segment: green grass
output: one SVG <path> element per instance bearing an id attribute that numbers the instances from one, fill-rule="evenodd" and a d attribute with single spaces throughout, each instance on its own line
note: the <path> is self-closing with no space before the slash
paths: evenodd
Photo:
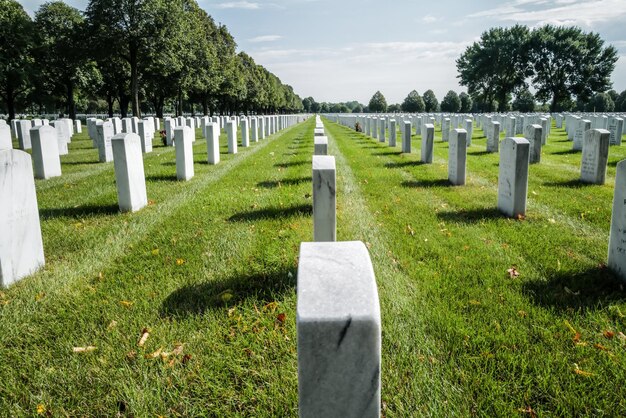
<path id="1" fill-rule="evenodd" d="M 310 169 L 314 121 L 310 120 L 227 156 L 224 135 L 220 165 L 206 165 L 206 141 L 198 139 L 194 147 L 196 177 L 187 183 L 175 181 L 174 149 L 157 146 L 144 159 L 150 205 L 134 214 L 118 214 L 113 163 L 100 164 L 86 133 L 74 137 L 68 156 L 62 157 L 63 177 L 36 182 L 46 258 L 46 269 L 0 292 L 0 415 L 17 416 L 49 413 L 53 416 L 297 416 L 297 366 L 295 320 L 295 282 L 299 244 L 312 238 Z M 331 154 L 337 158 L 338 240 L 364 240 L 370 249 L 379 288 L 383 325 L 382 399 L 384 416 L 525 415 L 528 407 L 540 415 L 619 415 L 626 405 L 621 389 L 626 381 L 624 342 L 617 334 L 626 331 L 626 303 L 620 286 L 605 267 L 616 161 L 626 158 L 626 149 L 611 146 L 607 185 L 586 187 L 577 182 L 581 153 L 567 153 L 572 144 L 554 127 L 540 164 L 530 168 L 528 214 L 524 221 L 509 220 L 496 213 L 498 155 L 484 154 L 485 138 L 477 127 L 468 154 L 468 185 L 459 188 L 447 185 L 447 147 L 436 134 L 434 165 L 419 164 L 419 136 L 413 138 L 413 155 L 400 154 L 400 144 L 394 149 L 326 120 Z M 143 347 L 137 346 L 144 327 L 151 333 Z M 74 354 L 73 347 L 96 346 L 95 351 Z M 506 270 L 514 266 L 521 275 L 512 279 Z M 182 343 L 182 353 L 171 353 Z"/>

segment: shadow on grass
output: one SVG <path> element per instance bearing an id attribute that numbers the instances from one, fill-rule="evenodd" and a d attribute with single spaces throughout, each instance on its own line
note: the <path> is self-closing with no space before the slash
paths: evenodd
<path id="1" fill-rule="evenodd" d="M 238 304 L 248 300 L 253 300 L 262 306 L 294 291 L 296 281 L 295 277 L 296 265 L 289 268 L 281 268 L 273 271 L 256 273 L 225 278 L 209 282 L 184 286 L 174 291 L 163 301 L 160 311 L 161 317 L 183 317 L 201 314 L 207 310 L 218 309 Z"/>
<path id="2" fill-rule="evenodd" d="M 302 177 L 298 178 L 289 178 L 276 181 L 265 181 L 257 183 L 257 187 L 268 188 L 276 188 L 280 186 L 301 185 L 299 184 L 307 183 L 312 181 L 312 177 Z"/>
<path id="3" fill-rule="evenodd" d="M 553 155 L 570 155 L 582 153 L 582 152 L 583 151 L 570 149 L 571 150 L 567 150 L 552 152 L 549 154 Z"/>
<path id="4" fill-rule="evenodd" d="M 425 188 L 438 187 L 445 187 L 452 186 L 448 179 L 435 179 L 433 180 L 424 180 L 404 181 L 400 184 L 404 187 L 409 188 L 416 188 L 421 187 Z"/>
<path id="5" fill-rule="evenodd" d="M 375 152 L 371 153 L 371 155 L 376 156 L 382 156 L 397 155 L 401 155 L 403 154 L 402 151 L 396 151 L 390 150 L 392 151 Z"/>
<path id="6" fill-rule="evenodd" d="M 607 165 L 610 167 L 616 167 L 618 163 L 624 160 L 625 159 L 618 159 L 620 160 L 610 161 L 609 161 Z"/>
<path id="7" fill-rule="evenodd" d="M 573 179 L 571 180 L 562 181 L 548 182 L 544 182 L 543 185 L 549 187 L 556 187 L 577 188 L 581 188 L 590 186 L 594 186 L 594 184 L 587 183 L 583 182 L 579 179 Z"/>
<path id="8" fill-rule="evenodd" d="M 309 161 L 292 161 L 294 162 L 290 162 L 280 163 L 274 164 L 274 167 L 285 168 L 301 166 L 306 165 L 312 163 Z"/>
<path id="9" fill-rule="evenodd" d="M 178 181 L 176 175 L 154 175 L 150 176 L 146 176 L 146 181 L 151 181 L 170 182 L 174 182 Z"/>
<path id="10" fill-rule="evenodd" d="M 290 207 L 274 207 L 238 213 L 231 216 L 228 220 L 231 222 L 240 222 L 253 221 L 265 219 L 282 219 L 297 216 L 312 216 L 312 206 L 309 204 L 304 204 Z"/>
<path id="11" fill-rule="evenodd" d="M 607 304 L 612 304 L 616 302 L 625 302 L 626 294 L 623 289 L 623 285 L 609 269 L 603 266 L 599 266 L 580 272 L 550 271 L 545 279 L 527 282 L 522 285 L 523 290 L 535 304 L 547 308 L 552 308 L 558 311 L 575 310 L 597 310 L 604 309 Z"/>
<path id="12" fill-rule="evenodd" d="M 494 152 L 492 152 L 484 150 L 485 151 L 474 151 L 466 153 L 469 155 L 481 156 L 483 155 L 494 154 Z M 495 154 L 497 154 L 496 152 Z"/>
<path id="13" fill-rule="evenodd" d="M 417 160 L 413 161 L 392 162 L 390 162 L 383 165 L 387 168 L 401 168 L 405 167 L 418 166 L 424 165 L 427 163 Z"/>
<path id="14" fill-rule="evenodd" d="M 73 161 L 65 162 L 61 161 L 61 164 L 64 165 L 93 165 L 101 163 L 97 160 L 93 160 L 95 161 L 85 161 L 81 162 L 77 161 Z"/>
<path id="15" fill-rule="evenodd" d="M 477 223 L 485 220 L 504 219 L 505 215 L 500 212 L 497 208 L 479 208 L 481 209 L 462 210 L 451 212 L 438 212 L 437 217 L 446 222 L 463 223 Z"/>
<path id="16" fill-rule="evenodd" d="M 77 219 L 92 216 L 118 214 L 119 212 L 119 207 L 116 203 L 115 205 L 104 205 L 100 206 L 92 205 L 74 207 L 64 208 L 45 208 L 39 210 L 40 217 L 43 219 L 69 218 L 73 218 Z"/>
<path id="17" fill-rule="evenodd" d="M 383 148 L 379 145 L 370 145 L 368 146 L 363 146 L 360 148 L 365 149 L 378 149 Z M 383 144 L 385 143 L 380 143 Z"/>

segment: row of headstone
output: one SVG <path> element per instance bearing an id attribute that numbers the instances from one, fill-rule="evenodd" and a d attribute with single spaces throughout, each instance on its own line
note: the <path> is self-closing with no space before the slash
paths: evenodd
<path id="1" fill-rule="evenodd" d="M 367 248 L 362 242 L 336 242 L 336 171 L 335 158 L 328 155 L 328 139 L 321 118 L 317 115 L 314 133 L 314 154 L 312 158 L 314 242 L 303 242 L 300 248 L 297 283 L 297 336 L 299 417 L 378 417 L 380 413 L 381 331 L 380 307 L 374 272 Z M 384 138 L 384 128 L 378 127 L 380 137 Z"/>

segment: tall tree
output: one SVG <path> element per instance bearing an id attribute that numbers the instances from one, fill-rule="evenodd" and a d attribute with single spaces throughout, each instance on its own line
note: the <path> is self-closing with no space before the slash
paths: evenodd
<path id="1" fill-rule="evenodd" d="M 615 110 L 618 111 L 622 112 L 626 111 L 626 89 L 619 94 L 618 98 L 615 102 Z"/>
<path id="2" fill-rule="evenodd" d="M 423 112 L 425 108 L 425 104 L 422 98 L 416 90 L 412 90 L 406 97 L 401 105 L 401 110 L 407 112 Z"/>
<path id="3" fill-rule="evenodd" d="M 423 98 L 424 103 L 426 112 L 437 112 L 439 109 L 439 104 L 437 99 L 433 91 L 429 89 L 424 93 Z"/>
<path id="4" fill-rule="evenodd" d="M 15 119 L 16 101 L 27 91 L 32 59 L 31 53 L 33 44 L 32 37 L 34 33 L 31 19 L 24 10 L 21 4 L 13 0 L 0 0 L 0 95 L 6 107 L 10 120 Z"/>
<path id="5" fill-rule="evenodd" d="M 470 95 L 464 92 L 462 92 L 459 96 L 459 97 L 461 104 L 460 112 L 463 113 L 469 113 L 471 110 L 473 105 L 473 101 Z"/>
<path id="6" fill-rule="evenodd" d="M 97 51 L 106 56 L 118 56 L 127 61 L 130 67 L 130 81 L 131 111 L 134 116 L 140 116 L 140 81 L 143 69 L 151 65 L 150 59 L 155 57 L 154 52 L 162 49 L 165 45 L 169 45 L 172 39 L 177 39 L 176 34 L 179 30 L 179 19 L 171 19 L 172 16 L 178 16 L 183 7 L 183 0 L 90 0 L 86 10 L 86 14 L 92 39 L 96 41 Z"/>
<path id="7" fill-rule="evenodd" d="M 535 109 L 535 99 L 533 94 L 527 89 L 523 89 L 517 94 L 515 99 L 512 105 L 513 110 L 521 112 L 533 112 Z"/>
<path id="8" fill-rule="evenodd" d="M 530 44 L 531 58 L 534 69 L 533 85 L 536 89 L 536 97 L 540 100 L 551 100 L 550 111 L 557 111 L 563 101 L 569 101 L 571 95 L 584 102 L 589 101 L 595 93 L 607 91 L 611 85 L 610 78 L 618 58 L 616 49 L 612 46 L 603 48 L 604 42 L 597 33 L 586 33 L 577 27 L 559 27 L 551 25 L 546 25 L 533 31 Z"/>
<path id="9" fill-rule="evenodd" d="M 509 28 L 492 28 L 482 34 L 480 40 L 469 46 L 456 62 L 459 74 L 460 84 L 467 87 L 470 94 L 475 98 L 490 103 L 497 99 L 500 109 L 506 111 L 510 95 L 518 90 L 527 86 L 526 80 L 532 73 L 529 58 L 529 44 L 530 32 L 526 26 L 516 25 Z"/>
<path id="10" fill-rule="evenodd" d="M 450 90 L 446 95 L 442 101 L 440 107 L 442 112 L 458 113 L 461 108 L 461 101 L 458 95 L 454 90 Z"/>
<path id="11" fill-rule="evenodd" d="M 53 1 L 44 4 L 38 9 L 35 15 L 36 38 L 35 59 L 38 77 L 42 80 L 41 84 L 48 93 L 62 98 L 66 108 L 66 112 L 72 120 L 76 117 L 75 96 L 77 89 L 88 84 L 92 80 L 95 63 L 89 61 L 87 57 L 87 50 L 83 48 L 84 40 L 84 20 L 79 10 L 69 6 L 61 1 Z"/>
<path id="12" fill-rule="evenodd" d="M 387 109 L 387 103 L 385 98 L 381 92 L 377 91 L 372 97 L 369 103 L 369 111 L 372 112 L 385 112 Z"/>

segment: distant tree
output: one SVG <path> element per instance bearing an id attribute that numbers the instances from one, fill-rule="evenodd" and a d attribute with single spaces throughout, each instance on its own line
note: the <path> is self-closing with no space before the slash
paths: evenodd
<path id="1" fill-rule="evenodd" d="M 612 89 L 607 92 L 615 104 L 615 101 L 616 103 L 619 97 L 619 93 L 616 90 Z"/>
<path id="2" fill-rule="evenodd" d="M 352 113 L 363 113 L 363 106 L 361 104 L 357 104 L 352 110 Z"/>
<path id="3" fill-rule="evenodd" d="M 459 97 L 461 104 L 460 112 L 463 113 L 467 113 L 471 112 L 473 103 L 472 104 L 472 99 L 467 93 L 463 92 L 459 95 Z"/>
<path id="4" fill-rule="evenodd" d="M 437 112 L 439 109 L 439 104 L 437 99 L 433 91 L 429 89 L 424 93 L 423 98 L 424 103 L 426 112 Z"/>
<path id="5" fill-rule="evenodd" d="M 311 97 L 307 97 L 302 100 L 303 107 L 305 112 L 309 113 L 312 111 L 311 109 L 314 102 L 315 104 L 315 100 Z"/>
<path id="6" fill-rule="evenodd" d="M 329 113 L 330 109 L 329 104 L 325 102 L 321 104 L 319 109 L 319 113 Z"/>
<path id="7" fill-rule="evenodd" d="M 626 111 L 626 89 L 619 94 L 618 98 L 615 102 L 615 110 L 621 112 L 622 112 Z"/>
<path id="8" fill-rule="evenodd" d="M 450 90 L 443 99 L 441 103 L 441 111 L 444 112 L 456 113 L 460 111 L 461 107 L 461 102 L 459 97 L 455 91 Z"/>
<path id="9" fill-rule="evenodd" d="M 399 104 L 393 104 L 388 107 L 387 111 L 391 113 L 396 113 L 401 111 L 401 105 Z"/>
<path id="10" fill-rule="evenodd" d="M 610 86 L 610 78 L 617 60 L 617 51 L 613 46 L 603 47 L 604 42 L 597 33 L 586 33 L 577 27 L 559 27 L 551 25 L 546 25 L 533 31 L 530 43 L 531 60 L 534 70 L 533 84 L 536 89 L 536 98 L 541 101 L 551 101 L 550 110 L 555 111 L 559 110 L 562 102 L 572 95 L 586 103 L 595 93 L 606 91 Z"/>
<path id="11" fill-rule="evenodd" d="M 10 120 L 15 119 L 16 103 L 25 94 L 28 88 L 28 80 L 31 73 L 33 39 L 34 31 L 30 17 L 24 10 L 21 4 L 13 0 L 0 0 L 0 96 L 6 107 Z"/>
<path id="12" fill-rule="evenodd" d="M 369 103 L 369 108 L 370 112 L 385 112 L 387 109 L 387 103 L 385 98 L 381 92 L 377 91 L 372 97 Z"/>
<path id="13" fill-rule="evenodd" d="M 597 93 L 586 106 L 586 111 L 597 112 L 611 112 L 615 110 L 615 105 L 611 97 L 608 93 Z"/>
<path id="14" fill-rule="evenodd" d="M 467 87 L 469 93 L 473 98 L 490 104 L 497 100 L 499 104 L 499 110 L 507 110 L 507 97 L 517 90 L 526 86 L 526 80 L 532 73 L 530 65 L 528 44 L 530 37 L 530 31 L 526 26 L 516 25 L 509 28 L 492 28 L 482 34 L 480 40 L 469 46 L 456 62 L 459 74 L 460 84 Z"/>
<path id="15" fill-rule="evenodd" d="M 422 98 L 416 90 L 412 90 L 407 96 L 403 102 L 401 106 L 401 110 L 405 112 L 413 112 L 411 113 L 423 112 L 425 109 L 425 104 Z"/>
<path id="16" fill-rule="evenodd" d="M 517 95 L 512 105 L 513 110 L 516 110 L 522 112 L 533 112 L 535 109 L 535 102 L 534 95 L 527 89 L 522 89 Z"/>

